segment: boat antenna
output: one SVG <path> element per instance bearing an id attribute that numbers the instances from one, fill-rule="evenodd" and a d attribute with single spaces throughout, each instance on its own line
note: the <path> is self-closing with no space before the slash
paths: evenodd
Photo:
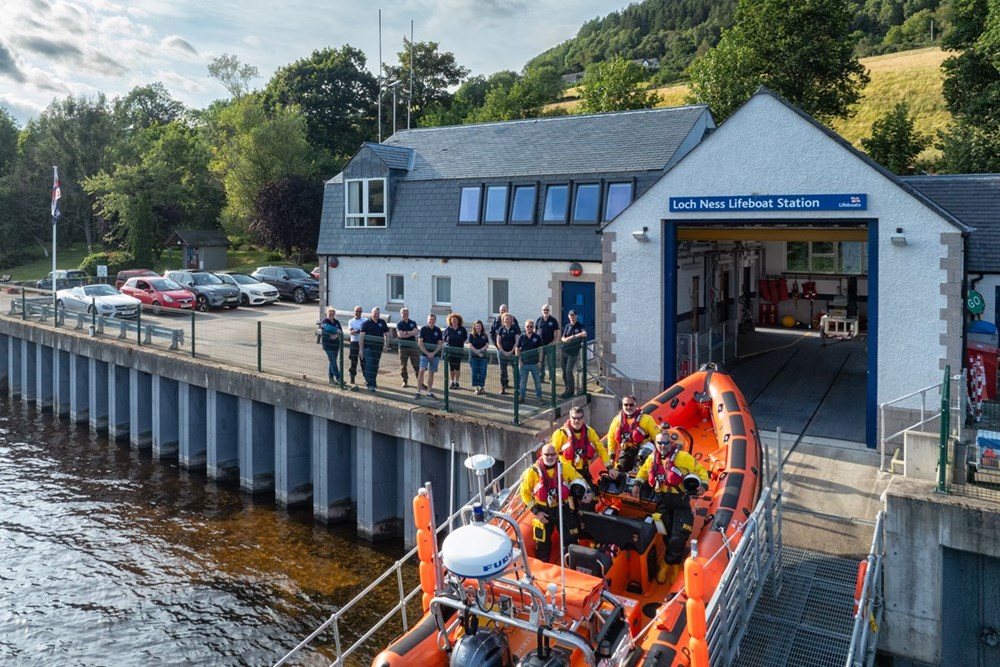
<path id="1" fill-rule="evenodd" d="M 561 598 L 563 616 L 565 615 L 566 603 L 565 547 L 564 530 L 562 496 L 563 483 L 562 476 L 562 460 L 557 449 L 556 456 L 557 480 L 557 497 L 559 500 L 558 508 L 559 524 L 559 548 L 560 560 L 559 564 L 561 576 L 562 592 Z"/>

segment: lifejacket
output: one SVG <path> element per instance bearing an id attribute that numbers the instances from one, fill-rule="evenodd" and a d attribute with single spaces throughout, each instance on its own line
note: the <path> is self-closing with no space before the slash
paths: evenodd
<path id="1" fill-rule="evenodd" d="M 549 477 L 543 463 L 539 460 L 533 467 L 538 475 L 539 479 L 533 490 L 533 497 L 538 504 L 548 507 L 553 507 L 557 506 L 562 502 L 566 502 L 569 497 L 569 486 L 565 479 L 563 479 L 562 490 L 562 496 L 560 500 L 556 500 L 558 495 L 556 475 Z M 562 465 L 557 461 L 556 465 Z"/>
<path id="2" fill-rule="evenodd" d="M 589 427 L 585 424 L 582 425 L 579 435 L 575 434 L 568 421 L 563 427 L 564 433 L 568 436 L 568 440 L 564 443 L 561 450 L 561 454 L 564 459 L 572 462 L 575 469 L 581 469 L 584 467 L 597 456 L 597 450 L 590 441 L 589 434 Z"/>
<path id="3" fill-rule="evenodd" d="M 654 450 L 653 454 L 654 458 L 649 473 L 647 481 L 654 491 L 663 487 L 679 487 L 683 479 L 683 473 L 674 463 L 678 448 L 674 447 L 673 451 L 665 460 L 660 458 L 659 452 Z"/>

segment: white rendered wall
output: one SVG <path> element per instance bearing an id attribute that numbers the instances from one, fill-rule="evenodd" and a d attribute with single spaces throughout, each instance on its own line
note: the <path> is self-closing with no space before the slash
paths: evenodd
<path id="1" fill-rule="evenodd" d="M 947 359 L 943 312 L 949 304 L 944 284 L 951 280 L 952 287 L 962 279 L 942 268 L 942 234 L 957 235 L 959 230 L 835 140 L 770 95 L 762 94 L 754 97 L 605 229 L 607 289 L 615 296 L 616 317 L 608 324 L 616 366 L 634 380 L 661 381 L 663 317 L 650 317 L 641 323 L 648 335 L 637 335 L 636 321 L 622 315 L 663 304 L 662 286 L 663 238 L 660 220 L 776 221 L 789 220 L 879 220 L 880 248 L 868 248 L 879 256 L 879 298 L 878 402 L 888 400 L 940 381 L 942 360 Z M 670 213 L 668 203 L 671 196 L 709 196 L 763 194 L 821 194 L 826 193 L 867 193 L 868 211 L 740 213 Z M 898 226 L 903 228 L 908 244 L 900 248 L 891 244 L 889 238 Z M 632 238 L 632 232 L 647 226 L 650 243 L 640 243 Z"/>
<path id="2" fill-rule="evenodd" d="M 432 285 L 434 276 L 451 276 L 452 306 L 448 307 L 434 307 L 434 313 L 459 312 L 468 327 L 477 318 L 488 324 L 488 319 L 497 313 L 490 311 L 490 279 L 508 279 L 509 310 L 521 322 L 539 317 L 542 305 L 548 303 L 553 306 L 553 315 L 559 318 L 561 309 L 559 284 L 561 280 L 599 283 L 601 275 L 600 263 L 582 263 L 583 273 L 579 278 L 569 275 L 569 262 L 451 259 L 444 263 L 441 259 L 365 258 L 339 256 L 339 267 L 329 270 L 328 302 L 338 309 L 338 316 L 344 315 L 359 304 L 367 314 L 376 305 L 395 322 L 402 304 L 388 302 L 388 274 L 404 275 L 405 304 L 409 309 L 411 318 L 422 324 L 432 307 Z M 600 300 L 600 289 L 595 289 L 595 297 Z M 438 326 L 444 326 L 439 314 Z M 599 302 L 595 307 L 596 313 L 600 312 Z"/>

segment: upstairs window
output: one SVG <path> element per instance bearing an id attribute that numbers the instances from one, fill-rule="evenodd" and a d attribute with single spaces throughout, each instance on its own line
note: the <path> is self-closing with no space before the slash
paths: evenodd
<path id="1" fill-rule="evenodd" d="M 481 187 L 477 186 L 472 187 L 463 187 L 461 191 L 461 196 L 458 224 L 479 224 L 481 193 Z"/>
<path id="2" fill-rule="evenodd" d="M 484 211 L 484 222 L 488 224 L 506 224 L 507 200 L 507 185 L 501 186 L 487 186 L 486 201 Z"/>
<path id="3" fill-rule="evenodd" d="M 632 200 L 632 183 L 609 183 L 607 189 L 607 193 L 605 201 L 605 209 L 604 220 L 609 221 L 613 219 L 626 208 L 629 206 Z"/>
<path id="4" fill-rule="evenodd" d="M 543 222 L 548 223 L 565 223 L 568 206 L 568 185 L 549 185 L 546 190 L 546 194 L 543 212 Z"/>
<path id="5" fill-rule="evenodd" d="M 514 187 L 514 191 L 510 219 L 511 224 L 534 224 L 534 218 L 536 188 L 534 185 L 520 185 Z"/>
<path id="6" fill-rule="evenodd" d="M 577 223 L 598 223 L 600 188 L 599 184 L 578 184 L 575 191 L 572 222 Z"/>
<path id="7" fill-rule="evenodd" d="M 386 224 L 386 179 L 382 178 L 374 179 L 358 179 L 346 181 L 346 227 L 353 228 L 362 228 L 369 227 L 384 228 Z"/>

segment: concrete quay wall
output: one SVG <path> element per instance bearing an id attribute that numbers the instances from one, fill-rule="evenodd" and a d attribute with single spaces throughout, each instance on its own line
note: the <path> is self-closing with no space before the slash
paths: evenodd
<path id="1" fill-rule="evenodd" d="M 237 483 L 245 493 L 272 493 L 280 506 L 311 504 L 317 521 L 344 521 L 356 518 L 359 535 L 369 539 L 413 538 L 410 504 L 417 488 L 426 481 L 433 482 L 437 519 L 446 518 L 453 481 L 456 507 L 471 496 L 463 460 L 471 453 L 486 453 L 498 460 L 497 473 L 535 444 L 549 424 L 509 425 L 382 400 L 374 396 L 272 376 L 116 340 L 88 337 L 86 333 L 0 318 L 0 388 L 12 396 L 119 440 L 127 440 L 134 449 L 151 449 L 154 457 L 177 460 L 185 468 L 204 469 L 212 479 Z"/>

